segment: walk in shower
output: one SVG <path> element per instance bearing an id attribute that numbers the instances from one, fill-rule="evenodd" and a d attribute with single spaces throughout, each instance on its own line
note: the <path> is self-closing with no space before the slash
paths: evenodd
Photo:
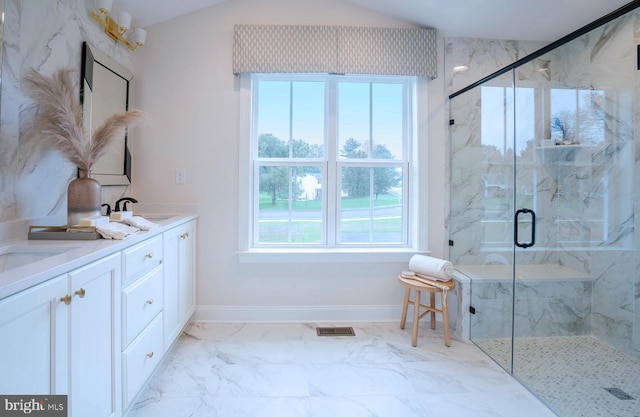
<path id="1" fill-rule="evenodd" d="M 561 416 L 640 416 L 640 257 L 637 252 L 640 238 L 640 132 L 640 2 L 636 1 L 498 72 L 450 96 L 451 185 L 450 258 L 457 270 L 471 279 L 470 339 L 496 361 Z"/>

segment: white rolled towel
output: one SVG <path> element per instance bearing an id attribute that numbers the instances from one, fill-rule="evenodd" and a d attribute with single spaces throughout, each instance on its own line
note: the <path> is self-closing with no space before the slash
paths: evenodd
<path id="1" fill-rule="evenodd" d="M 449 261 L 422 255 L 414 255 L 410 260 L 409 265 L 409 269 L 418 275 L 437 280 L 444 281 L 448 281 L 454 277 L 454 269 L 452 263 Z"/>

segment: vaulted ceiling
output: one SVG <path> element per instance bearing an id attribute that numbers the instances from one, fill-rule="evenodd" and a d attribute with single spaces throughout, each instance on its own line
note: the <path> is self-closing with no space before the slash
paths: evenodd
<path id="1" fill-rule="evenodd" d="M 466 37 L 488 39 L 499 39 L 553 41 L 627 4 L 629 0 L 347 0 L 353 4 L 421 26 L 437 28 L 445 37 Z M 115 0 L 115 4 L 135 16 L 137 25 L 144 27 L 204 8 L 227 0 Z"/>

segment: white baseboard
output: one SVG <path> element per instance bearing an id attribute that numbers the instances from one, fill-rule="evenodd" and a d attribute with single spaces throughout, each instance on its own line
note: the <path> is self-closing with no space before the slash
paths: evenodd
<path id="1" fill-rule="evenodd" d="M 263 306 L 259 307 L 245 306 L 198 306 L 194 314 L 191 318 L 191 322 L 215 322 L 268 323 L 333 322 L 391 322 L 400 320 L 402 305 L 392 306 L 374 306 Z"/>

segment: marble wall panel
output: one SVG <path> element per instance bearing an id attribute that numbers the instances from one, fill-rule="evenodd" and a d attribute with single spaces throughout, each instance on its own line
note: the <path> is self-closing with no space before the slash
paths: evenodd
<path id="1" fill-rule="evenodd" d="M 510 281 L 481 283 L 472 281 L 471 296 L 471 304 L 474 308 L 476 313 L 471 316 L 470 334 L 472 339 L 481 338 L 503 338 L 511 336 L 512 322 L 512 316 L 511 314 L 513 302 L 513 287 Z"/>
<path id="2" fill-rule="evenodd" d="M 50 215 L 54 216 L 66 212 L 66 186 L 75 175 L 75 167 L 58 154 L 50 151 L 36 152 L 32 146 L 37 137 L 28 139 L 27 131 L 33 119 L 34 109 L 32 103 L 24 94 L 20 86 L 20 79 L 29 67 L 48 75 L 60 68 L 69 67 L 77 69 L 79 79 L 82 41 L 88 41 L 126 68 L 133 69 L 133 54 L 126 48 L 105 36 L 104 31 L 89 15 L 91 3 L 84 0 L 60 0 L 43 2 L 38 0 L 4 0 L 3 44 L 0 139 L 0 222 Z M 103 201 L 111 202 L 126 193 L 126 187 L 103 187 Z"/>
<path id="3" fill-rule="evenodd" d="M 640 250 L 640 233 L 636 233 L 633 238 L 634 256 L 634 265 L 633 275 L 635 278 L 635 295 L 634 300 L 631 348 L 635 356 L 640 357 Z M 633 128 L 634 136 L 634 140 L 633 144 L 635 147 L 633 154 L 634 171 L 632 177 L 635 184 L 640 184 L 640 146 L 636 132 L 640 132 L 640 71 L 635 71 L 633 88 L 634 98 L 633 106 L 634 112 Z M 636 16 L 633 23 L 633 30 L 634 44 L 640 44 L 640 18 Z M 640 208 L 640 194 L 634 190 L 633 196 L 634 208 Z M 640 216 L 635 215 L 632 223 L 635 230 L 640 230 Z"/>
<path id="4" fill-rule="evenodd" d="M 446 94 L 451 94 L 491 74 L 546 45 L 544 42 L 532 42 L 459 38 L 446 38 L 445 42 L 444 61 L 444 78 Z M 479 201 L 477 193 L 485 190 L 472 186 L 472 177 L 455 171 L 469 165 L 475 160 L 468 160 L 464 163 L 452 163 L 452 154 L 467 147 L 478 147 L 480 143 L 480 125 L 481 111 L 480 92 L 476 88 L 451 100 L 445 100 L 445 110 L 449 112 L 456 124 L 449 126 L 449 133 L 445 168 L 447 173 L 445 186 L 450 190 L 450 199 L 445 202 L 445 211 L 452 214 L 452 210 L 462 210 L 466 204 L 452 201 L 456 197 Z M 458 225 L 455 215 L 447 216 L 445 223 L 445 234 L 452 236 L 456 242 L 463 242 L 462 236 L 474 234 L 461 231 L 466 227 L 476 228 L 475 224 L 479 222 L 478 214 L 474 214 L 475 219 L 465 223 L 467 226 Z M 451 247 L 449 255 L 452 261 L 467 253 L 466 247 L 460 249 Z M 460 190 L 456 181 L 467 184 L 467 188 Z M 477 263 L 478 259 L 467 259 L 464 263 Z M 466 67 L 466 70 L 454 70 L 455 67 Z M 476 231 L 475 235 L 482 235 L 481 231 Z M 508 80 L 501 80 L 507 86 Z M 469 219 L 468 215 L 463 218 Z"/>
<path id="5" fill-rule="evenodd" d="M 569 336 L 591 334 L 591 282 L 582 280 L 563 280 L 547 282 L 543 280 L 539 281 L 518 282 L 516 286 L 515 305 L 515 337 Z M 510 314 L 512 310 L 512 295 L 513 287 L 511 281 L 499 282 L 476 282 L 472 284 L 472 303 L 477 313 L 471 317 L 471 338 L 500 338 L 511 337 L 512 321 Z"/>

